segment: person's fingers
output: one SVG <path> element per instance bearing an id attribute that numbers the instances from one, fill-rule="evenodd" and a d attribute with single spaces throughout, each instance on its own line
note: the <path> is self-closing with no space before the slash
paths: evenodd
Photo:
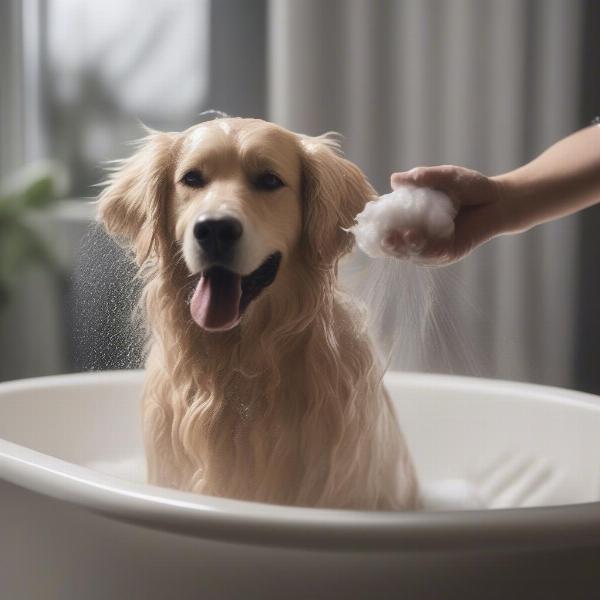
<path id="1" fill-rule="evenodd" d="M 454 235 L 450 238 L 432 238 L 419 228 L 402 229 L 391 232 L 381 244 L 384 251 L 400 258 L 405 258 L 422 265 L 446 265 L 461 259 L 476 247 L 486 242 L 502 232 L 502 206 L 500 191 L 495 182 L 478 172 L 451 165 L 442 165 L 435 167 L 419 167 L 406 172 L 394 173 L 391 177 L 392 188 L 396 189 L 403 185 L 412 185 L 437 189 L 447 194 L 457 207 L 458 213 L 455 219 Z"/>
<path id="2" fill-rule="evenodd" d="M 447 194 L 457 206 L 484 204 L 496 199 L 491 192 L 492 188 L 487 177 L 476 171 L 452 165 L 442 165 L 430 167 L 417 167 L 408 171 L 391 174 L 391 186 L 394 191 L 403 185 L 412 185 L 420 187 L 428 187 L 442 191 Z"/>
<path id="3" fill-rule="evenodd" d="M 419 264 L 434 266 L 448 265 L 461 259 L 468 255 L 471 251 L 495 237 L 502 232 L 500 216 L 500 212 L 496 204 L 475 206 L 466 206 L 460 211 L 455 220 L 455 228 L 453 236 L 447 239 L 435 239 L 429 240 L 419 256 Z"/>
<path id="4" fill-rule="evenodd" d="M 465 207 L 456 218 L 454 236 L 447 238 L 437 238 L 428 236 L 421 230 L 417 228 L 400 229 L 390 231 L 382 241 L 382 248 L 387 254 L 425 266 L 441 266 L 450 264 L 461 259 L 478 246 L 486 242 L 500 233 L 498 225 L 497 212 L 488 206 Z"/>
<path id="5" fill-rule="evenodd" d="M 427 239 L 424 233 L 418 229 L 412 228 L 406 230 L 402 235 L 403 242 L 409 249 L 411 253 L 416 254 L 420 253 L 426 245 Z"/>
<path id="6" fill-rule="evenodd" d="M 439 186 L 439 189 L 454 188 L 458 178 L 458 172 L 459 168 L 451 165 L 440 165 L 442 166 L 424 167 L 417 167 L 405 172 L 393 173 L 391 177 L 391 185 L 394 190 L 401 185 L 413 185 L 421 187 L 435 187 Z"/>
<path id="7" fill-rule="evenodd" d="M 454 243 L 452 239 L 445 239 L 433 238 L 427 235 L 422 229 L 415 227 L 404 229 L 390 230 L 381 242 L 381 247 L 386 254 L 399 258 L 410 260 L 418 264 L 443 264 L 448 262 L 454 247 Z"/>
<path id="8" fill-rule="evenodd" d="M 412 255 L 420 253 L 427 243 L 427 238 L 422 230 L 415 228 L 409 228 L 407 229 L 397 229 L 389 231 L 381 242 L 381 246 L 385 253 L 391 254 L 400 258 L 407 258 Z"/>
<path id="9" fill-rule="evenodd" d="M 393 191 L 404 185 L 414 185 L 414 183 L 409 175 L 410 171 L 406 172 L 396 172 L 391 175 L 390 180 L 390 185 Z"/>

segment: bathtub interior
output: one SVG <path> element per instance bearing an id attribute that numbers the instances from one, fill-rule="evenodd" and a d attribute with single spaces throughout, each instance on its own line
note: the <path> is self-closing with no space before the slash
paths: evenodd
<path id="1" fill-rule="evenodd" d="M 401 426 L 407 438 L 422 486 L 430 497 L 473 488 L 487 509 L 572 504 L 596 501 L 600 496 L 600 403 L 592 396 L 537 386 L 442 376 L 399 374 L 387 375 L 386 384 L 394 401 Z M 50 378 L 31 383 L 24 382 L 0 386 L 0 438 L 46 455 L 121 479 L 137 482 L 144 481 L 144 464 L 139 412 L 143 375 L 140 371 L 91 374 L 69 378 Z"/>

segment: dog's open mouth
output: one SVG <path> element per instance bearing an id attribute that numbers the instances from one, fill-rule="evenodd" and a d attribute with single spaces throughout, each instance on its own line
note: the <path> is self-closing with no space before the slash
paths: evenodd
<path id="1" fill-rule="evenodd" d="M 281 252 L 276 252 L 268 257 L 256 270 L 246 276 L 242 276 L 223 267 L 215 266 L 202 273 L 192 295 L 190 303 L 191 316 L 198 325 L 207 331 L 224 331 L 235 327 L 240 321 L 243 313 L 253 299 L 258 297 L 265 288 L 272 284 L 276 277 L 281 259 Z"/>

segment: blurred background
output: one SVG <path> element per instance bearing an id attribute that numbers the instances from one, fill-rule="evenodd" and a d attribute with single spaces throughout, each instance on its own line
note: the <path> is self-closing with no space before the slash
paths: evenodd
<path id="1" fill-rule="evenodd" d="M 181 130 L 203 119 L 201 112 L 214 108 L 232 115 L 265 118 L 301 133 L 341 132 L 345 153 L 364 170 L 380 193 L 388 192 L 389 173 L 423 164 L 455 163 L 493 175 L 523 164 L 561 137 L 589 124 L 600 112 L 600 2 L 591 0 L 168 0 L 4 0 L 0 4 L 0 173 L 3 183 L 0 198 L 0 380 L 98 368 L 133 367 L 139 356 L 127 324 L 134 297 L 130 283 L 132 270 L 120 251 L 93 229 L 95 185 L 103 179 L 103 162 L 131 154 L 129 141 L 142 136 L 141 122 L 158 129 Z M 394 366 L 557 384 L 600 393 L 600 235 L 600 206 L 571 218 L 537 228 L 523 235 L 494 240 L 457 265 L 443 270 L 429 320 L 448 324 L 443 349 L 438 338 L 424 339 L 419 361 Z"/>

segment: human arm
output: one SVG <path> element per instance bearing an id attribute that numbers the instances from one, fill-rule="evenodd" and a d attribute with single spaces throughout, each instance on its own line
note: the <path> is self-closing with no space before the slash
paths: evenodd
<path id="1" fill-rule="evenodd" d="M 444 239 L 430 239 L 420 228 L 391 232 L 389 241 L 398 256 L 409 256 L 417 262 L 428 264 L 448 264 L 461 259 L 475 248 L 498 235 L 522 232 L 542 223 L 574 213 L 600 201 L 600 126 L 592 126 L 577 132 L 559 141 L 528 164 L 500 176 L 488 177 L 475 171 L 456 166 L 421 167 L 402 173 L 394 173 L 391 178 L 392 189 L 407 185 L 437 189 L 447 194 L 455 205 L 457 212 L 454 223 L 454 235 Z"/>

